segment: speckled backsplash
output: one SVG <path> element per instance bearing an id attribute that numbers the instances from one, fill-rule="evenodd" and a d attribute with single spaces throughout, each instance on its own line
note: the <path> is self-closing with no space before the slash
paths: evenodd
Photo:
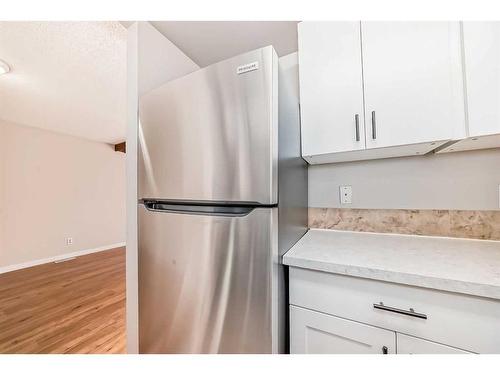
<path id="1" fill-rule="evenodd" d="M 500 211 L 476 211 L 454 210 L 418 210 L 396 209 L 357 209 L 335 208 L 309 208 L 309 227 L 314 228 L 345 230 L 368 232 L 393 233 L 466 238 L 500 240 Z"/>

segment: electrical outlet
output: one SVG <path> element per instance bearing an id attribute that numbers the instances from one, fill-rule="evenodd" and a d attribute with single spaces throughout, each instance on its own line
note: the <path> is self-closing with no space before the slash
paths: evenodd
<path id="1" fill-rule="evenodd" d="M 66 245 L 72 245 L 73 243 L 73 239 L 72 237 L 68 237 L 67 239 L 66 237 Z"/>
<path id="2" fill-rule="evenodd" d="M 345 204 L 351 204 L 352 202 L 352 186 L 341 186 L 339 187 L 340 197 L 340 202 L 342 205 Z"/>

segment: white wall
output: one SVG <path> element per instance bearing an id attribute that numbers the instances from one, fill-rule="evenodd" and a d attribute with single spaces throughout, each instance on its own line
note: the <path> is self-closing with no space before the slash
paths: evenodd
<path id="1" fill-rule="evenodd" d="M 309 207 L 332 207 L 386 209 L 447 209 L 470 210 L 499 210 L 500 158 L 500 149 L 493 149 L 416 157 L 412 157 L 309 166 Z M 353 203 L 349 205 L 339 205 L 339 185 L 351 185 L 353 190 Z"/>
<path id="2" fill-rule="evenodd" d="M 0 121 L 0 267 L 7 268 L 11 266 L 66 254 L 125 242 L 125 157 L 123 153 L 116 153 L 111 145 L 91 141 L 35 128 L 8 123 Z M 73 237 L 74 245 L 66 246 L 65 237 Z"/>
<path id="3" fill-rule="evenodd" d="M 138 22 L 131 25 L 128 29 L 127 52 L 127 258 L 126 262 L 127 314 L 127 353 L 138 353 L 138 302 L 137 215 L 137 127 L 138 96 L 164 83 L 199 69 L 197 65 L 172 43 L 147 22 Z"/>

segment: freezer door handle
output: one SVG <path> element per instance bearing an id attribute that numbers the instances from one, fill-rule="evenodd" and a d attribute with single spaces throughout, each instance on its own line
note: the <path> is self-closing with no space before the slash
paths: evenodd
<path id="1" fill-rule="evenodd" d="M 249 206 L 221 206 L 199 205 L 175 204 L 150 201 L 145 201 L 144 204 L 145 208 L 149 211 L 157 212 L 200 215 L 221 216 L 241 217 L 249 214 L 255 207 Z"/>

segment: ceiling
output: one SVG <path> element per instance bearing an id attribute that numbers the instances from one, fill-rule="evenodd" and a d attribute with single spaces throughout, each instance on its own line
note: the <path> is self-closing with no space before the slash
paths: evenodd
<path id="1" fill-rule="evenodd" d="M 297 21 L 152 21 L 152 25 L 179 48 L 196 63 L 201 67 L 206 66 L 241 53 L 269 45 L 273 45 L 279 56 L 282 56 L 297 51 Z"/>
<path id="2" fill-rule="evenodd" d="M 0 22 L 0 59 L 5 60 L 11 67 L 11 73 L 0 76 L 0 119 L 15 123 L 37 127 L 107 143 L 116 143 L 125 139 L 126 135 L 126 29 L 118 22 Z"/>
<path id="3" fill-rule="evenodd" d="M 11 67 L 11 73 L 0 76 L 0 120 L 46 129 L 106 143 L 118 143 L 126 139 L 126 28 L 133 22 L 49 22 L 4 22 L 0 23 L 0 59 L 5 60 Z M 154 21 L 153 25 L 165 36 L 201 67 L 267 45 L 273 45 L 280 56 L 297 51 L 297 21 Z"/>

